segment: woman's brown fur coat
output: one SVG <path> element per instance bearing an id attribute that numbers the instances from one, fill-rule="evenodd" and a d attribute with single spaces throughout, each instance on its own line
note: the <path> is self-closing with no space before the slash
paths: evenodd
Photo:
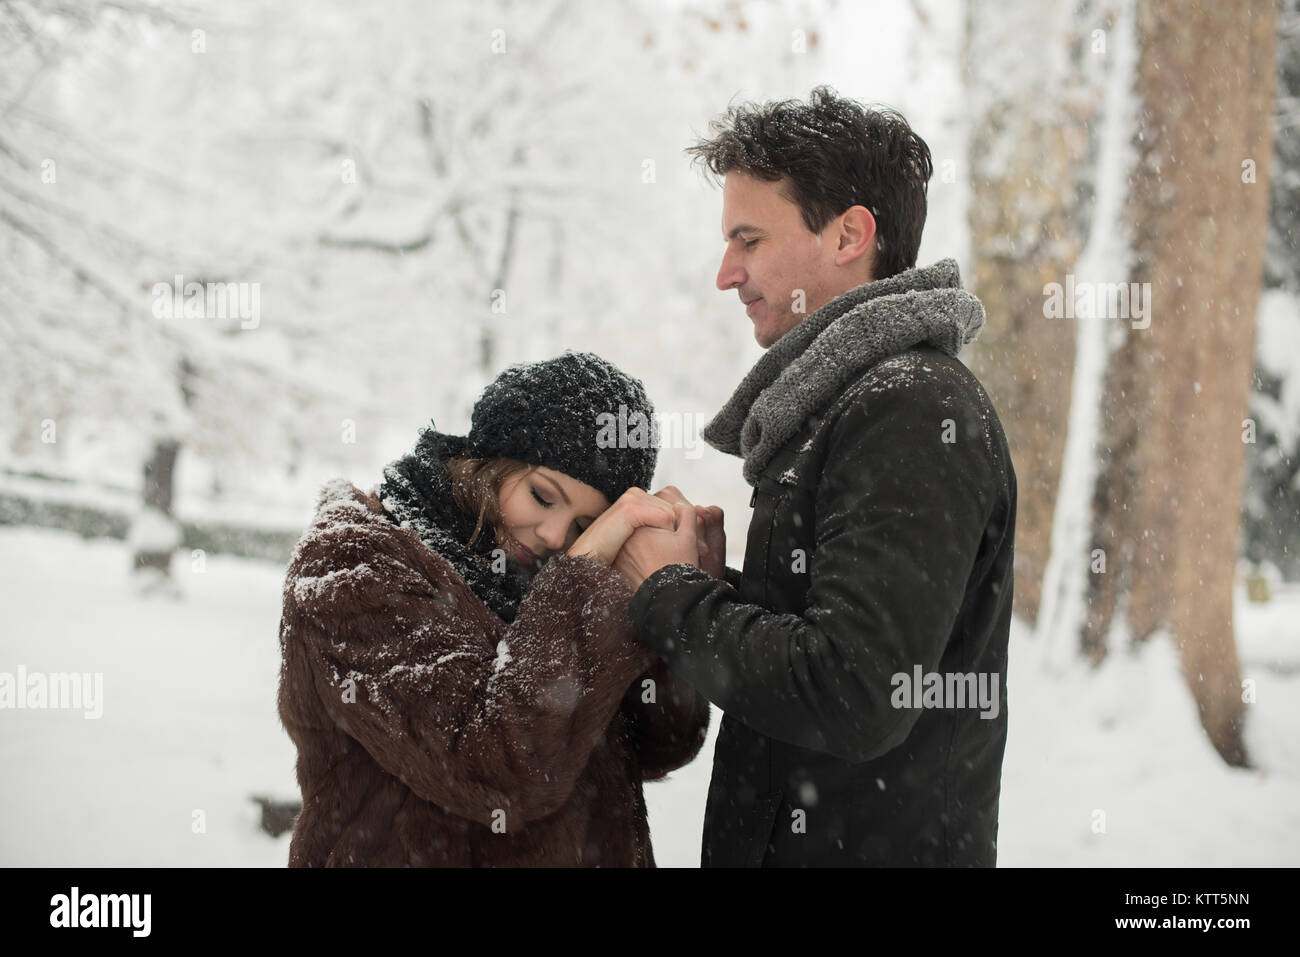
<path id="1" fill-rule="evenodd" d="M 704 741 L 709 715 L 707 700 L 678 680 L 638 642 L 626 614 L 631 592 L 619 573 L 588 558 L 554 557 L 533 580 L 511 624 L 494 615 L 444 559 L 408 528 L 400 527 L 374 495 L 337 481 L 325 487 L 315 520 L 296 548 L 284 586 L 281 643 L 283 659 L 278 704 L 281 721 L 298 748 L 297 774 L 304 801 L 290 843 L 290 866 L 654 866 L 641 785 L 691 761 Z"/>

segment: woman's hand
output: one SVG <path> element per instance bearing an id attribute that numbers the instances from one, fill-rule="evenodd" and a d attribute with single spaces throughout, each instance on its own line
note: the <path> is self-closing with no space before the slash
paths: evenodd
<path id="1" fill-rule="evenodd" d="M 678 520 L 675 529 L 647 528 L 640 529 L 628 539 L 616 559 L 614 567 L 622 573 L 632 588 L 637 589 L 647 577 L 666 565 L 679 563 L 699 566 L 699 545 L 696 535 L 697 518 L 693 505 L 679 503 L 673 506 Z"/>
<path id="2" fill-rule="evenodd" d="M 587 527 L 569 549 L 566 555 L 590 557 L 606 565 L 611 565 L 627 540 L 637 528 L 647 526 L 671 530 L 675 527 L 674 509 L 672 504 L 635 487 L 629 489 L 609 508 Z"/>

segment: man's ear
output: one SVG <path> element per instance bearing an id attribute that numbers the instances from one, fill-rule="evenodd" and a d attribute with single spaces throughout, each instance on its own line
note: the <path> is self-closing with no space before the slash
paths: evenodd
<path id="1" fill-rule="evenodd" d="M 866 265 L 870 266 L 874 257 L 876 233 L 876 222 L 872 213 L 864 206 L 856 205 L 851 207 L 838 217 L 839 226 L 835 260 L 837 266 L 852 264 L 865 256 Z"/>

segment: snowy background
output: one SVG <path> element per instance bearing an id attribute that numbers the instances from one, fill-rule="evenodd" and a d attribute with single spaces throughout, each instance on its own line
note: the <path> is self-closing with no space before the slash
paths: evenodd
<path id="1" fill-rule="evenodd" d="M 53 710 L 0 710 L 0 865 L 285 865 L 289 837 L 263 834 L 253 796 L 295 800 L 294 750 L 275 713 L 282 550 L 309 518 L 318 488 L 335 475 L 369 488 L 432 417 L 443 431 L 464 432 L 475 395 L 504 366 L 574 348 L 598 352 L 643 379 L 659 411 L 688 424 L 687 440 L 662 451 L 655 485 L 676 484 L 695 501 L 725 508 L 731 565 L 741 564 L 750 496 L 737 463 L 699 442 L 698 432 L 761 353 L 734 295 L 716 291 L 721 193 L 690 168 L 682 151 L 730 101 L 803 96 L 816 84 L 901 110 L 932 149 L 936 174 L 919 262 L 955 257 L 969 277 L 967 117 L 977 107 L 962 80 L 965 3 L 731 2 L 346 4 L 99 4 L 90 0 L 52 12 L 27 3 L 4 5 L 0 172 L 0 671 L 103 672 L 103 718 Z M 1300 584 L 1292 567 L 1264 562 L 1271 600 L 1248 601 L 1245 582 L 1236 585 L 1236 637 L 1243 675 L 1256 683 L 1245 734 L 1256 768 L 1228 768 L 1205 737 L 1167 634 L 1089 667 L 1018 620 L 1011 634 L 1008 747 L 1001 790 L 1000 865 L 1300 865 Z M 1256 350 L 1272 384 L 1252 397 L 1281 463 L 1294 454 L 1300 410 L 1300 307 L 1293 292 L 1275 288 L 1261 302 Z M 175 442 L 174 514 L 185 530 L 168 593 L 144 594 L 131 570 L 132 544 L 165 534 L 141 521 L 141 468 L 160 442 Z M 718 711 L 704 753 L 689 767 L 646 789 L 659 864 L 695 867 Z M 154 285 L 183 279 L 258 284 L 258 323 L 158 316 Z M 1007 58 L 1006 84 L 1033 82 L 1035 63 Z M 1279 523 L 1295 542 L 1300 515 L 1285 511 Z"/>
<path id="2" fill-rule="evenodd" d="M 213 556 L 205 573 L 186 580 L 186 599 L 175 603 L 131 597 L 122 545 L 104 541 L 89 544 L 66 532 L 0 529 L 0 561 L 7 572 L 0 611 L 5 627 L 4 661 L 50 670 L 102 671 L 105 675 L 104 713 L 95 720 L 73 711 L 16 711 L 3 714 L 0 763 L 7 771 L 0 798 L 0 864 L 49 866 L 284 866 L 290 835 L 273 839 L 259 829 L 260 812 L 251 795 L 296 798 L 295 750 L 279 724 L 274 704 L 280 661 L 276 639 L 281 570 L 269 563 Z M 1300 589 L 1293 586 L 1266 607 L 1240 600 L 1238 621 L 1243 666 L 1259 687 L 1247 739 L 1261 767 L 1247 772 L 1226 767 L 1201 732 L 1173 650 L 1164 639 L 1106 662 L 1099 673 L 1054 670 L 1023 626 L 1013 627 L 1007 688 L 1009 729 L 1000 809 L 999 866 L 1296 866 L 1300 861 L 1300 665 L 1295 639 Z M 696 761 L 662 781 L 645 785 L 652 841 L 659 866 L 698 867 L 704 804 L 720 711 L 714 710 L 708 742 Z M 193 811 L 205 811 L 206 832 L 192 833 Z M 1093 830 L 1096 811 L 1105 813 L 1105 833 Z"/>

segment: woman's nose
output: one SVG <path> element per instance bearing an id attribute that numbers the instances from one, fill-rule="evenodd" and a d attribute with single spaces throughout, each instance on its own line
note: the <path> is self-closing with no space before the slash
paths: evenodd
<path id="1" fill-rule="evenodd" d="M 562 519 L 545 522 L 539 529 L 539 537 L 550 551 L 557 552 L 565 548 L 568 524 L 561 524 Z"/>

